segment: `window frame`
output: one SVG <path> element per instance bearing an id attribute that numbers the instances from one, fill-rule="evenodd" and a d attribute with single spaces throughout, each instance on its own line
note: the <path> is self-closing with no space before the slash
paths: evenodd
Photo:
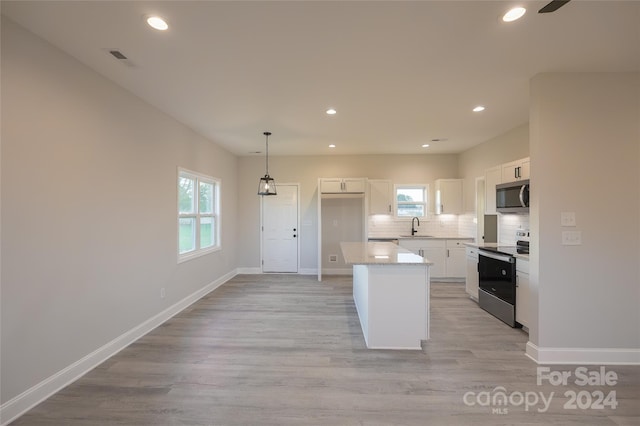
<path id="1" fill-rule="evenodd" d="M 176 204 L 177 220 L 177 262 L 181 263 L 217 251 L 221 250 L 221 208 L 220 204 L 221 196 L 221 180 L 210 176 L 179 167 L 177 172 L 176 187 L 177 200 Z M 180 251 L 180 221 L 184 218 L 193 218 L 195 221 L 195 249 L 182 253 Z M 182 213 L 180 210 L 180 178 L 194 179 L 194 211 L 191 213 Z M 200 213 L 200 183 L 212 184 L 213 188 L 213 195 L 212 200 L 213 204 L 211 213 Z M 201 219 L 211 217 L 214 225 L 213 234 L 214 241 L 212 245 L 204 248 L 201 247 L 201 235 L 200 231 Z"/>
<path id="2" fill-rule="evenodd" d="M 419 204 L 423 205 L 424 216 L 415 216 L 420 219 L 429 220 L 429 212 L 428 208 L 429 204 L 429 184 L 419 183 L 421 184 L 394 184 L 393 200 L 394 202 L 394 217 L 399 220 L 411 220 L 414 216 L 407 216 L 399 215 L 398 209 L 399 205 L 408 204 Z M 423 195 L 424 201 L 418 202 L 399 202 L 397 198 L 398 198 L 398 189 L 418 189 L 423 191 Z"/>

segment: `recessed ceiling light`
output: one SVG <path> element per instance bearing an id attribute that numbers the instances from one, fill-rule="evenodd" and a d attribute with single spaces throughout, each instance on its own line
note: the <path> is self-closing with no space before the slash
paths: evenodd
<path id="1" fill-rule="evenodd" d="M 168 29 L 168 25 L 165 20 L 160 17 L 156 16 L 151 16 L 146 19 L 146 21 L 148 25 L 157 30 L 163 31 Z"/>
<path id="2" fill-rule="evenodd" d="M 503 15 L 502 20 L 505 22 L 512 22 L 516 20 L 521 18 L 526 12 L 526 9 L 522 7 L 514 7 L 507 12 Z"/>
<path id="3" fill-rule="evenodd" d="M 423 144 L 422 147 L 424 148 L 428 148 L 429 146 L 429 144 Z"/>
<path id="4" fill-rule="evenodd" d="M 331 144 L 330 143 L 329 148 L 334 148 L 337 146 L 335 144 Z"/>
<path id="5" fill-rule="evenodd" d="M 338 112 L 335 109 L 331 108 L 326 110 L 326 114 L 330 115 L 334 115 Z"/>
<path id="6" fill-rule="evenodd" d="M 473 108 L 473 112 L 481 112 L 485 110 L 485 107 L 481 105 L 477 106 Z"/>

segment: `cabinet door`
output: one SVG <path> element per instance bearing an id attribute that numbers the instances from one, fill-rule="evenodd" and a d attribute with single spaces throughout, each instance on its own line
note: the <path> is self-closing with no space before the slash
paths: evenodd
<path id="1" fill-rule="evenodd" d="M 354 193 L 365 193 L 365 179 L 359 178 L 344 178 L 343 181 L 343 192 Z"/>
<path id="2" fill-rule="evenodd" d="M 430 269 L 430 274 L 431 278 L 441 278 L 446 277 L 446 249 L 438 247 L 422 247 L 422 256 L 433 262 L 433 264 Z"/>
<path id="3" fill-rule="evenodd" d="M 529 277 L 529 273 L 517 272 L 516 277 L 516 321 L 528 328 L 531 318 L 531 295 Z"/>
<path id="4" fill-rule="evenodd" d="M 343 192 L 342 189 L 343 185 L 342 184 L 342 179 L 336 178 L 324 178 L 320 180 L 321 184 L 321 193 L 339 193 Z"/>
<path id="5" fill-rule="evenodd" d="M 369 214 L 384 214 L 389 215 L 393 213 L 392 192 L 392 182 L 389 180 L 369 180 Z"/>
<path id="6" fill-rule="evenodd" d="M 530 160 L 531 159 L 527 158 L 522 160 L 520 167 L 520 173 L 521 179 L 529 179 L 530 177 Z"/>
<path id="7" fill-rule="evenodd" d="M 435 203 L 435 208 L 436 214 L 457 214 L 462 213 L 462 189 L 463 181 L 460 179 L 440 179 L 436 180 L 435 189 L 436 187 Z"/>
<path id="8" fill-rule="evenodd" d="M 501 178 L 502 182 L 512 182 L 518 180 L 520 163 L 519 161 L 514 161 L 512 162 L 506 163 L 501 166 L 502 169 L 501 174 Z"/>
<path id="9" fill-rule="evenodd" d="M 462 248 L 447 248 L 447 258 L 446 269 L 447 277 L 454 278 L 464 278 L 466 275 L 466 253 L 465 248 L 461 247 Z"/>
<path id="10" fill-rule="evenodd" d="M 532 319 L 532 293 L 529 276 L 529 264 L 528 260 L 518 259 L 516 261 L 516 321 L 528 328 Z"/>
<path id="11" fill-rule="evenodd" d="M 419 240 L 403 239 L 399 239 L 398 241 L 398 245 L 411 251 L 416 254 L 420 255 L 421 249 L 421 243 Z"/>
<path id="12" fill-rule="evenodd" d="M 465 287 L 466 291 L 474 300 L 478 300 L 479 279 L 478 270 L 478 264 L 477 251 L 474 256 L 473 250 L 471 250 L 471 254 L 467 254 L 466 259 L 466 280 Z M 469 253 L 469 250 L 466 251 Z"/>
<path id="13" fill-rule="evenodd" d="M 496 185 L 501 183 L 502 171 L 501 167 L 499 166 L 493 168 L 485 170 L 485 214 L 497 214 L 496 207 Z"/>

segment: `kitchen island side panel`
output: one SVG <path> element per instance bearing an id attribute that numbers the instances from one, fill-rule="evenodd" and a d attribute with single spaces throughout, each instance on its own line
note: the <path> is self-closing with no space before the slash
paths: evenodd
<path id="1" fill-rule="evenodd" d="M 371 349 L 421 349 L 421 341 L 429 339 L 429 274 L 427 265 L 354 265 L 354 297 L 367 347 Z"/>

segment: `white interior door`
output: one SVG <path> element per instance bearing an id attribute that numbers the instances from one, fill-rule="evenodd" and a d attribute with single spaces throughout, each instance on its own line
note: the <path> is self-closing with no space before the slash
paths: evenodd
<path id="1" fill-rule="evenodd" d="M 298 273 L 298 237 L 299 233 L 298 218 L 298 185 L 277 185 L 277 196 L 262 196 L 262 210 L 263 214 L 262 229 L 262 272 L 277 272 Z"/>

